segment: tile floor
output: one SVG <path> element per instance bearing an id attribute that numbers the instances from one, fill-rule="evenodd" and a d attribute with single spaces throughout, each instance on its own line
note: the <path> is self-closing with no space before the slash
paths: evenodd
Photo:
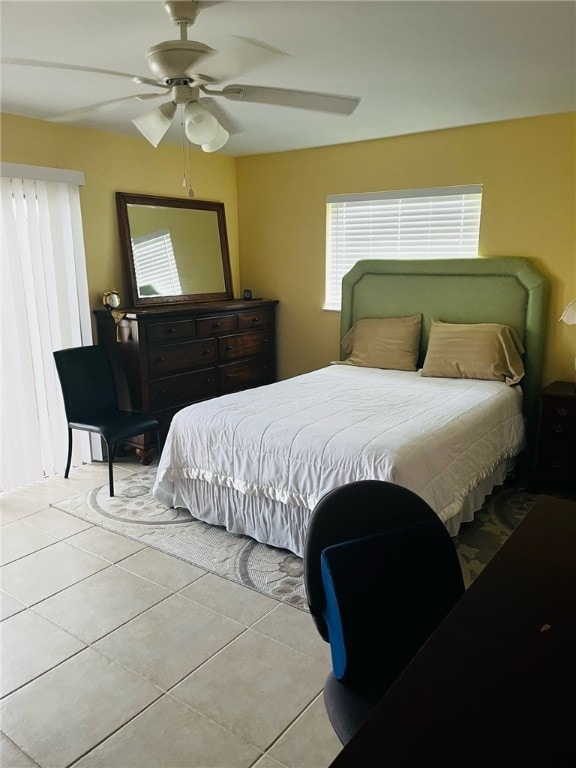
<path id="1" fill-rule="evenodd" d="M 321 641 L 308 614 L 50 507 L 51 503 L 107 482 L 107 466 L 95 463 L 73 470 L 68 481 L 60 476 L 0 496 L 0 602 L 1 606 L 0 765 L 5 768 L 74 766 L 78 768 L 179 768 L 325 768 L 341 748 L 326 718 L 320 690 L 330 667 L 329 647 Z M 115 476 L 142 469 L 132 460 L 115 465 Z"/>

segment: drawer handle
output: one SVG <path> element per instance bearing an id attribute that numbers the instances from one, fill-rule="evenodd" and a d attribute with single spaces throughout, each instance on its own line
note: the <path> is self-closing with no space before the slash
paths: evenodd
<path id="1" fill-rule="evenodd" d="M 175 333 L 176 331 L 177 330 L 173 327 L 167 329 L 167 334 L 171 335 Z"/>
<path id="2" fill-rule="evenodd" d="M 233 378 L 233 374 L 228 373 L 227 375 L 226 373 L 226 379 L 231 379 Z"/>
<path id="3" fill-rule="evenodd" d="M 204 356 L 209 355 L 211 350 L 207 349 L 206 349 L 202 351 L 202 355 Z"/>
<path id="4" fill-rule="evenodd" d="M 167 391 L 166 389 L 161 389 L 160 391 L 159 389 L 159 394 L 161 395 L 165 395 Z"/>
<path id="5" fill-rule="evenodd" d="M 159 357 L 156 359 L 156 363 L 162 363 L 164 362 L 164 358 L 163 357 Z"/>
<path id="6" fill-rule="evenodd" d="M 266 344 L 269 343 L 269 339 L 265 338 L 262 340 L 262 344 Z"/>
<path id="7" fill-rule="evenodd" d="M 558 433 L 562 433 L 566 430 L 566 426 L 565 424 L 555 423 L 554 425 L 553 423 L 553 428 L 554 432 Z"/>
<path id="8" fill-rule="evenodd" d="M 252 323 L 256 323 L 259 322 L 260 318 L 258 317 L 253 317 L 252 319 Z"/>
<path id="9" fill-rule="evenodd" d="M 221 323 L 220 322 L 216 322 L 212 324 L 212 328 L 215 329 L 217 329 L 221 327 Z"/>
<path id="10" fill-rule="evenodd" d="M 267 364 L 263 364 L 262 366 L 262 370 L 267 370 L 269 366 Z"/>
<path id="11" fill-rule="evenodd" d="M 227 352 L 233 351 L 232 350 L 232 346 L 226 346 L 224 351 Z"/>
<path id="12" fill-rule="evenodd" d="M 557 414 L 561 416 L 566 416 L 569 414 L 569 410 L 567 408 L 559 407 L 556 410 Z"/>
<path id="13" fill-rule="evenodd" d="M 210 379 L 209 377 L 205 379 L 205 384 L 211 384 L 211 377 Z"/>

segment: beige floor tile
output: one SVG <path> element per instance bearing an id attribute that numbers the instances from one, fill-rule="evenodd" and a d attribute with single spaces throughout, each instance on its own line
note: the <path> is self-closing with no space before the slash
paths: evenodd
<path id="1" fill-rule="evenodd" d="M 97 640 L 162 600 L 170 594 L 168 590 L 118 568 L 113 566 L 93 575 L 36 605 L 35 610 L 75 636 L 89 643 Z"/>
<path id="2" fill-rule="evenodd" d="M 0 697 L 8 694 L 83 649 L 85 645 L 81 642 L 29 609 L 7 619 L 2 623 L 1 640 L 1 654 L 2 664 L 0 672 Z"/>
<path id="3" fill-rule="evenodd" d="M 258 756 L 258 750 L 238 738 L 233 734 L 192 710 L 168 695 L 159 700 L 77 763 L 73 768 L 108 768 L 112 766 L 124 768 L 215 768 L 248 768 Z"/>
<path id="4" fill-rule="evenodd" d="M 31 515 L 26 518 L 26 523 L 34 526 L 58 539 L 63 539 L 78 533 L 92 527 L 91 523 L 87 522 L 56 508 L 49 507 Z"/>
<path id="5" fill-rule="evenodd" d="M 171 694 L 245 739 L 264 751 L 272 742 L 320 692 L 327 672 L 325 665 L 249 629 L 173 689 Z"/>
<path id="6" fill-rule="evenodd" d="M 0 620 L 6 619 L 13 615 L 14 615 L 23 610 L 26 609 L 26 605 L 15 599 L 5 593 L 0 591 Z"/>
<path id="7" fill-rule="evenodd" d="M 273 599 L 211 573 L 206 574 L 178 593 L 247 626 L 251 626 L 256 621 L 273 609 L 278 603 Z"/>
<path id="8" fill-rule="evenodd" d="M 143 613 L 96 643 L 95 648 L 132 670 L 147 678 L 164 690 L 168 690 L 245 630 L 244 626 L 181 597 L 174 595 Z"/>
<path id="9" fill-rule="evenodd" d="M 203 569 L 152 548 L 147 547 L 120 562 L 120 567 L 167 588 L 173 591 L 178 591 L 202 576 L 206 573 Z"/>
<path id="10" fill-rule="evenodd" d="M 95 488 L 108 485 L 109 481 L 107 462 L 92 462 L 92 463 L 73 468 L 69 473 L 69 477 L 65 478 L 63 473 L 52 477 L 53 482 L 66 491 L 64 498 L 70 498 Z M 133 473 L 140 470 L 141 466 L 137 461 L 131 458 L 123 458 L 114 463 L 114 481 L 117 482 Z"/>
<path id="11" fill-rule="evenodd" d="M 67 543 L 78 547 L 106 560 L 116 563 L 143 549 L 146 545 L 142 544 L 124 536 L 107 530 L 98 526 L 94 526 L 67 539 Z"/>
<path id="12" fill-rule="evenodd" d="M 37 505 L 31 505 L 17 498 L 14 492 L 0 493 L 0 526 L 3 527 L 6 525 L 25 518 L 37 511 Z M 44 503 L 42 507 L 47 506 Z"/>
<path id="13" fill-rule="evenodd" d="M 106 462 L 93 462 L 89 464 L 71 469 L 68 479 L 64 477 L 63 473 L 54 477 L 55 482 L 68 490 L 68 498 L 88 490 L 108 484 L 108 466 Z M 121 467 L 114 465 L 114 478 L 119 479 L 127 474 Z"/>
<path id="14" fill-rule="evenodd" d="M 51 503 L 63 500 L 73 495 L 57 481 L 52 478 L 46 478 L 30 485 L 0 494 L 0 518 L 3 524 L 23 517 L 48 507 Z"/>
<path id="15" fill-rule="evenodd" d="M 3 527 L 0 542 L 0 565 L 4 565 L 55 543 L 56 539 L 44 532 L 28 524 L 21 519 Z"/>
<path id="16" fill-rule="evenodd" d="M 0 581 L 3 590 L 13 597 L 29 605 L 33 604 L 48 597 L 105 568 L 110 567 L 109 562 L 62 542 L 58 542 L 54 544 L 0 568 Z"/>
<path id="17" fill-rule="evenodd" d="M 0 765 L 4 768 L 37 768 L 36 764 L 12 742 L 6 736 L 0 732 Z"/>
<path id="18" fill-rule="evenodd" d="M 269 755 L 290 768 L 324 768 L 330 764 L 343 747 L 330 724 L 324 706 L 322 694 L 298 718 L 269 750 Z"/>
<path id="19" fill-rule="evenodd" d="M 267 754 L 266 754 L 260 759 L 255 763 L 253 768 L 287 768 L 283 764 L 274 759 Z"/>
<path id="20" fill-rule="evenodd" d="M 0 701 L 0 716 L 4 733 L 40 765 L 58 768 L 68 766 L 145 708 L 162 693 L 155 686 L 121 667 L 92 649 L 89 647 Z"/>
<path id="21" fill-rule="evenodd" d="M 271 638 L 283 643 L 300 652 L 312 657 L 328 666 L 331 664 L 330 646 L 321 638 L 310 614 L 302 611 L 284 603 L 281 603 L 262 619 L 253 625 L 253 629 Z"/>

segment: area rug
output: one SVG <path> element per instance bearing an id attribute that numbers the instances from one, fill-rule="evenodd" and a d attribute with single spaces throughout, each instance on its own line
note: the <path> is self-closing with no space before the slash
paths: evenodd
<path id="1" fill-rule="evenodd" d="M 248 537 L 229 533 L 224 529 L 195 520 L 188 511 L 181 509 L 168 509 L 153 498 L 151 492 L 157 468 L 148 468 L 116 481 L 114 497 L 110 498 L 107 484 L 66 500 L 51 504 L 56 508 L 99 526 L 130 538 L 298 608 L 306 610 L 307 606 L 303 581 L 302 559 L 287 551 L 256 542 Z M 466 587 L 475 579 L 536 501 L 538 496 L 500 486 L 486 501 L 473 522 L 462 526 L 456 544 Z"/>

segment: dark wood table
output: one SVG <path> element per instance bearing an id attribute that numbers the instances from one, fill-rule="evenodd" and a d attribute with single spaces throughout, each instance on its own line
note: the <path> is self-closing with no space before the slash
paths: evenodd
<path id="1" fill-rule="evenodd" d="M 465 766 L 471 768 L 546 766 L 553 768 L 576 765 L 576 502 L 541 496 L 534 507 L 375 708 L 370 718 L 331 764 L 331 768 L 421 768 Z"/>

